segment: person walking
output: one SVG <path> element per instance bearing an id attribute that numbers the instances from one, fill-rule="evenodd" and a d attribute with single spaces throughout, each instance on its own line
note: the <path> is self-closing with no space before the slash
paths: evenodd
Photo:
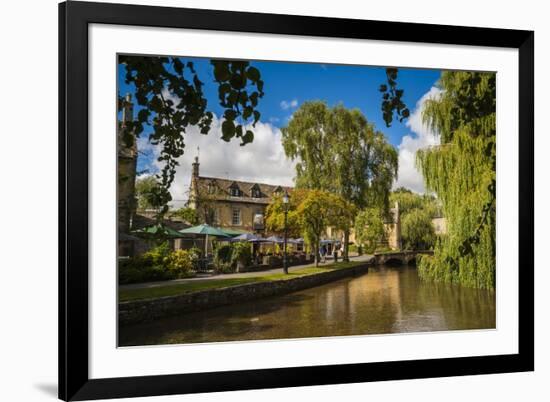
<path id="1" fill-rule="evenodd" d="M 336 263 L 338 260 L 338 249 L 335 245 L 333 248 L 333 254 L 334 262 Z"/>
<path id="2" fill-rule="evenodd" d="M 326 262 L 326 258 L 327 250 L 325 245 L 322 245 L 320 251 L 322 263 L 324 263 Z"/>

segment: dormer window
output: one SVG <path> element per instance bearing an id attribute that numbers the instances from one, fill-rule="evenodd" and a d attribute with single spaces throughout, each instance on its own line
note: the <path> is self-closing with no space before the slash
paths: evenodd
<path id="1" fill-rule="evenodd" d="M 236 197 L 240 197 L 242 196 L 242 192 L 236 183 L 233 183 L 230 187 L 229 189 L 230 193 L 231 196 Z"/>
<path id="2" fill-rule="evenodd" d="M 279 186 L 274 190 L 274 194 L 279 195 L 283 193 L 283 190 L 281 186 Z"/>
<path id="3" fill-rule="evenodd" d="M 254 198 L 261 198 L 261 191 L 258 185 L 256 183 L 251 189 L 251 197 Z"/>

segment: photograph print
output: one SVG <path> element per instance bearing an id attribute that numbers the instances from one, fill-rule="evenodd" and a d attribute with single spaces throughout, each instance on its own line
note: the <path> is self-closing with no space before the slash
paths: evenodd
<path id="1" fill-rule="evenodd" d="M 117 61 L 117 153 L 118 347 L 132 346 L 396 334 L 443 331 L 490 330 L 496 327 L 496 72 L 423 69 L 394 66 L 377 66 L 120 54 Z"/>

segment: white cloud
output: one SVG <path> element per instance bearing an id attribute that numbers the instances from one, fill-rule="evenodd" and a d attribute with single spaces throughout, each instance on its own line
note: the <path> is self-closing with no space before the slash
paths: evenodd
<path id="1" fill-rule="evenodd" d="M 440 144 L 440 137 L 422 122 L 422 113 L 426 100 L 437 97 L 441 94 L 441 90 L 433 86 L 417 103 L 415 109 L 411 114 L 406 124 L 412 133 L 403 137 L 398 149 L 399 153 L 399 164 L 398 179 L 394 184 L 394 188 L 402 186 L 419 193 L 425 193 L 425 188 L 422 175 L 416 168 L 415 163 L 416 155 L 416 151 L 420 149 Z"/>
<path id="2" fill-rule="evenodd" d="M 292 109 L 296 108 L 298 105 L 298 100 L 296 99 L 295 99 L 288 101 L 284 100 L 280 102 L 280 105 L 281 109 L 285 110 Z"/>
<path id="3" fill-rule="evenodd" d="M 185 154 L 178 159 L 179 165 L 176 170 L 176 175 L 170 191 L 174 200 L 187 200 L 193 160 L 199 153 L 200 171 L 200 175 L 272 184 L 293 185 L 293 178 L 295 174 L 295 163 L 286 158 L 282 144 L 282 134 L 280 130 L 268 123 L 258 122 L 255 128 L 248 126 L 255 134 L 253 142 L 240 147 L 240 139 L 234 138 L 229 142 L 221 140 L 221 120 L 214 118 L 209 135 L 200 134 L 198 127 L 190 127 L 185 134 Z M 174 207 L 183 207 L 183 201 L 174 201 Z M 159 167 L 163 167 L 162 163 L 154 162 Z"/>

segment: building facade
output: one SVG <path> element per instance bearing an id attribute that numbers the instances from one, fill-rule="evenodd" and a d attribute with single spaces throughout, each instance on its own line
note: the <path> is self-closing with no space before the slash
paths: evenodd
<path id="1" fill-rule="evenodd" d="M 211 225 L 244 232 L 265 233 L 265 215 L 266 209 L 273 197 L 292 191 L 292 187 L 254 182 L 250 182 L 212 177 L 201 176 L 198 156 L 192 165 L 192 174 L 189 195 L 189 206 L 197 211 L 200 221 Z"/>
<path id="2" fill-rule="evenodd" d="M 133 121 L 133 102 L 130 94 L 119 100 L 119 108 L 122 112 L 122 118 L 118 121 L 117 128 L 117 168 L 118 172 L 117 191 L 118 229 L 119 233 L 129 233 L 131 225 L 132 218 L 135 212 L 136 205 L 135 194 L 136 169 L 137 159 L 137 145 L 135 140 L 129 145 L 125 139 L 126 130 L 129 130 L 128 123 Z"/>

